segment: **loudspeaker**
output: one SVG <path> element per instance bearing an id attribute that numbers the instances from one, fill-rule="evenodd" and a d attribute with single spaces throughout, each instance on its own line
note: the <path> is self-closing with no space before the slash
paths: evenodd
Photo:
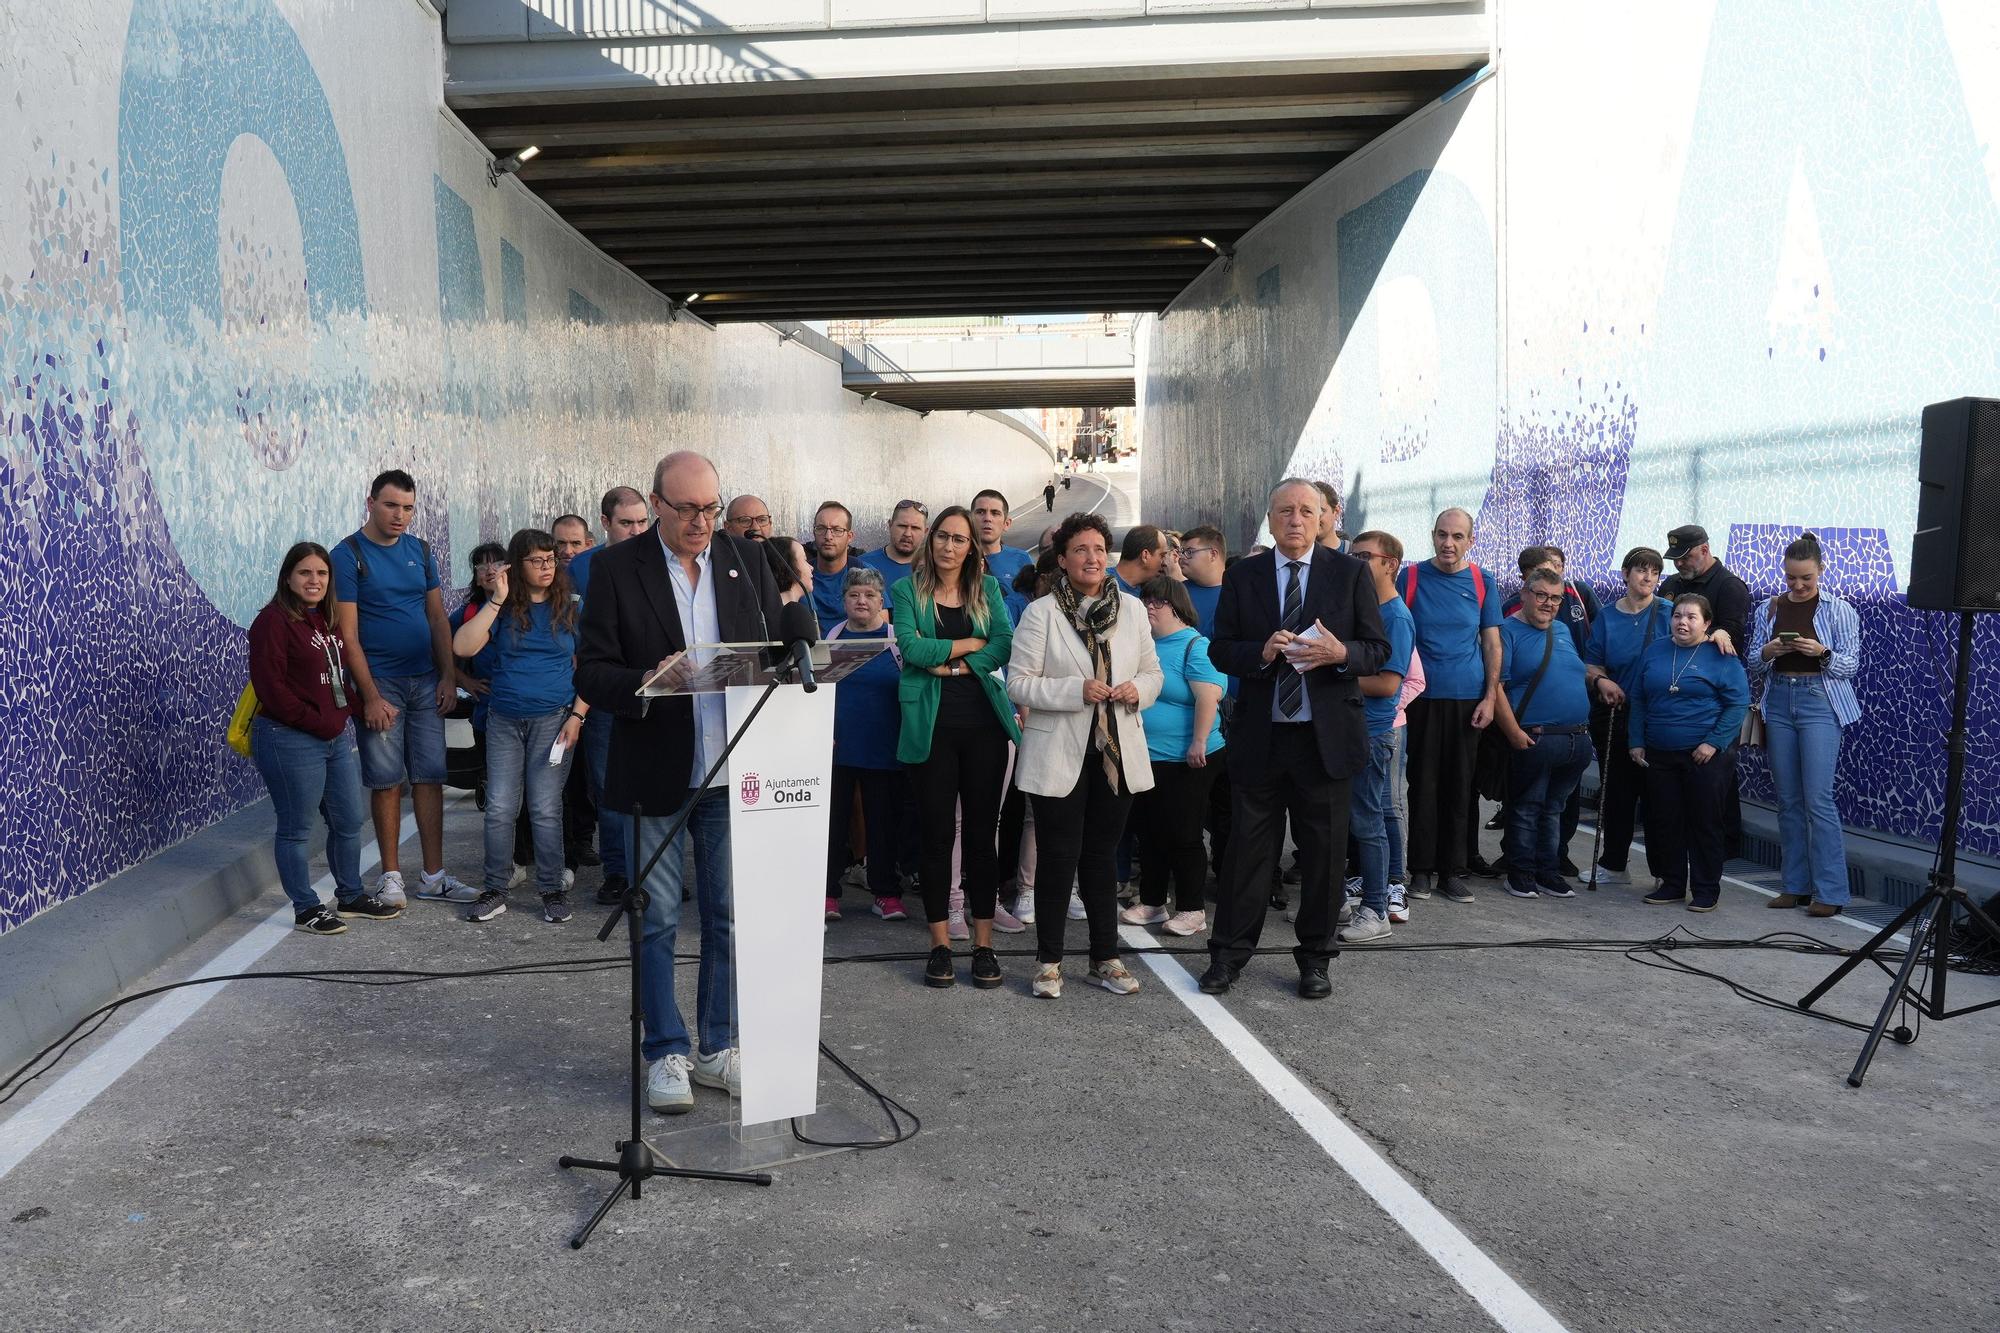
<path id="1" fill-rule="evenodd" d="M 1947 611 L 2000 611 L 2000 400 L 1963 398 L 1930 405 L 1923 409 L 1919 480 L 1919 507 L 1906 599 L 1913 608 Z"/>

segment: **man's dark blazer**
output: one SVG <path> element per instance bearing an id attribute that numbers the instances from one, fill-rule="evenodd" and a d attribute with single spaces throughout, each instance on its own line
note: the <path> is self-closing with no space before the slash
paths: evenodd
<path id="1" fill-rule="evenodd" d="M 644 678 L 664 659 L 687 646 L 657 526 L 595 554 L 583 611 L 575 680 L 577 692 L 592 709 L 604 709 L 614 719 L 602 803 L 613 811 L 629 814 L 636 802 L 650 815 L 673 814 L 689 798 L 695 739 L 693 702 L 686 697 L 640 698 L 636 693 Z M 778 626 L 780 603 L 766 557 L 756 545 L 717 530 L 711 539 L 710 569 L 721 639 L 734 642 L 771 640 Z"/>
<path id="2" fill-rule="evenodd" d="M 1389 651 L 1371 574 L 1363 560 L 1317 546 L 1313 548 L 1304 599 L 1304 624 L 1318 622 L 1349 648 L 1345 672 L 1322 666 L 1303 676 L 1322 763 L 1329 778 L 1349 778 L 1363 771 L 1368 759 L 1368 732 L 1356 678 L 1380 671 Z M 1282 654 L 1269 664 L 1262 662 L 1262 647 L 1280 627 L 1280 556 L 1274 550 L 1240 560 L 1225 573 L 1215 613 L 1210 658 L 1222 672 L 1240 678 L 1239 692 L 1227 741 L 1231 772 L 1259 773 L 1270 760 L 1273 727 L 1272 712 L 1279 673 L 1293 670 Z"/>

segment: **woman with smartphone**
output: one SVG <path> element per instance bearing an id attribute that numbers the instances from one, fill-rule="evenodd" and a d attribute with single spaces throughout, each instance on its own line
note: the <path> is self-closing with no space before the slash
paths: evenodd
<path id="1" fill-rule="evenodd" d="M 1764 680 L 1762 703 L 1770 767 L 1777 792 L 1784 891 L 1766 905 L 1781 909 L 1804 907 L 1815 918 L 1837 915 L 1850 900 L 1842 825 L 1834 798 L 1834 784 L 1843 729 L 1858 720 L 1862 710 L 1852 682 L 1859 668 L 1860 620 L 1850 604 L 1820 587 L 1825 565 L 1823 549 L 1814 533 L 1806 532 L 1783 552 L 1786 589 L 1753 614 L 1747 659 L 1750 671 Z"/>

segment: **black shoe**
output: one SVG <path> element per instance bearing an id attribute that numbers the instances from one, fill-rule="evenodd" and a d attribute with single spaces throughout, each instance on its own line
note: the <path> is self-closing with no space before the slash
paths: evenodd
<path id="1" fill-rule="evenodd" d="M 1323 960 L 1300 965 L 1298 992 L 1302 999 L 1318 999 L 1330 996 L 1332 989 L 1327 973 L 1327 965 Z"/>
<path id="2" fill-rule="evenodd" d="M 1003 976 L 994 951 L 989 947 L 976 947 L 972 954 L 971 978 L 975 987 L 983 989 L 997 988 L 1003 984 Z"/>
<path id="3" fill-rule="evenodd" d="M 345 932 L 348 928 L 335 913 L 324 906 L 318 906 L 295 913 L 295 929 L 305 933 L 320 935 L 336 935 Z"/>
<path id="4" fill-rule="evenodd" d="M 542 895 L 542 920 L 548 923 L 555 924 L 565 923 L 572 919 L 572 912 L 567 893 L 561 891 Z"/>
<path id="5" fill-rule="evenodd" d="M 1282 888 L 1274 887 L 1269 898 L 1269 906 L 1271 910 L 1282 911 L 1290 906 L 1289 898 Z"/>
<path id="6" fill-rule="evenodd" d="M 1297 884 L 1301 882 L 1302 874 L 1299 866 L 1295 859 L 1292 865 L 1284 869 L 1281 876 L 1281 882 L 1285 884 Z"/>
<path id="7" fill-rule="evenodd" d="M 924 979 L 927 986 L 934 988 L 948 988 L 955 985 L 954 957 L 952 949 L 947 945 L 940 945 L 932 948 L 927 962 Z"/>
<path id="8" fill-rule="evenodd" d="M 1226 993 L 1231 987 L 1240 973 L 1240 969 L 1219 960 L 1214 960 L 1199 979 L 1199 988 L 1203 994 L 1218 995 Z"/>
<path id="9" fill-rule="evenodd" d="M 1687 891 L 1683 888 L 1673 888 L 1662 884 L 1644 896 L 1641 901 L 1648 905 L 1674 905 L 1687 901 Z"/>
<path id="10" fill-rule="evenodd" d="M 594 845 L 586 844 L 578 849 L 577 854 L 578 865 L 584 867 L 599 867 L 602 863 L 601 857 Z"/>
<path id="11" fill-rule="evenodd" d="M 629 886 L 626 878 L 616 875 L 606 875 L 595 894 L 595 903 L 605 906 L 615 906 L 620 904 Z"/>
<path id="12" fill-rule="evenodd" d="M 1455 876 L 1447 876 L 1440 881 L 1436 891 L 1438 895 L 1454 903 L 1467 904 L 1475 901 L 1474 895 L 1464 880 Z"/>
<path id="13" fill-rule="evenodd" d="M 1506 873 L 1506 859 L 1504 855 L 1490 862 L 1474 852 L 1468 859 L 1467 873 L 1486 878 L 1498 878 Z"/>
<path id="14" fill-rule="evenodd" d="M 1488 831 L 1499 831 L 1504 829 L 1506 814 L 1504 809 L 1495 813 L 1482 827 Z"/>
<path id="15" fill-rule="evenodd" d="M 403 914 L 403 908 L 390 905 L 374 895 L 365 895 L 337 903 L 336 910 L 341 918 L 385 920 L 395 919 Z"/>
<path id="16" fill-rule="evenodd" d="M 482 892 L 480 896 L 469 906 L 464 914 L 464 919 L 471 922 L 485 922 L 493 919 L 507 911 L 506 892 L 488 889 Z"/>
<path id="17" fill-rule="evenodd" d="M 1696 897 L 1689 905 L 1687 911 L 1698 913 L 1705 913 L 1715 911 L 1719 904 L 1719 895 L 1706 898 Z"/>
<path id="18" fill-rule="evenodd" d="M 1580 878 L 1583 873 L 1570 857 L 1566 855 L 1561 858 L 1559 865 L 1560 872 L 1566 876 Z"/>

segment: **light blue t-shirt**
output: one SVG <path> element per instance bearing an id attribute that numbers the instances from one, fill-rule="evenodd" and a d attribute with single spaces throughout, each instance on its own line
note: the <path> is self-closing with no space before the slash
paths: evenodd
<path id="1" fill-rule="evenodd" d="M 1538 629 L 1510 616 L 1500 626 L 1502 655 L 1500 680 L 1520 727 L 1577 725 L 1587 722 L 1589 713 L 1584 664 L 1576 649 L 1573 636 L 1563 626 L 1552 624 L 1549 630 Z M 1549 664 L 1523 716 L 1520 705 L 1527 688 L 1541 666 L 1545 645 L 1549 651 Z M 1428 694 L 1429 661 L 1425 661 Z"/>
<path id="2" fill-rule="evenodd" d="M 1023 549 L 1003 546 L 999 552 L 985 555 L 985 572 L 999 581 L 1004 594 L 1013 590 L 1015 580 L 1021 571 L 1034 563 L 1033 558 Z"/>
<path id="3" fill-rule="evenodd" d="M 1195 699 L 1190 683 L 1204 683 L 1226 688 L 1229 680 L 1210 662 L 1207 640 L 1192 628 L 1185 628 L 1154 641 L 1163 676 L 1163 684 L 1156 701 L 1141 714 L 1150 758 L 1162 762 L 1183 762 L 1192 740 L 1195 717 Z M 1212 754 L 1223 746 L 1219 708 L 1209 732 L 1203 753 Z"/>
<path id="4" fill-rule="evenodd" d="M 870 552 L 860 558 L 860 562 L 865 566 L 875 569 L 883 575 L 886 591 L 897 583 L 910 576 L 913 565 L 900 563 L 891 558 L 886 546 Z"/>
<path id="5" fill-rule="evenodd" d="M 406 532 L 385 546 L 358 531 L 336 545 L 331 554 L 336 596 L 356 606 L 358 636 L 371 675 L 384 678 L 416 677 L 437 671 L 426 607 L 428 590 L 440 588 L 439 575 L 424 543 Z"/>
<path id="6" fill-rule="evenodd" d="M 1407 677 L 1414 641 L 1415 626 L 1413 618 L 1400 596 L 1379 605 L 1379 611 L 1390 650 L 1381 670 Z M 1364 697 L 1364 711 L 1370 737 L 1379 737 L 1393 731 L 1397 707 L 1397 694 L 1382 697 Z"/>
<path id="7" fill-rule="evenodd" d="M 1486 596 L 1480 600 L 1471 564 L 1447 575 L 1429 560 L 1405 567 L 1397 582 L 1398 592 L 1406 596 L 1413 577 L 1416 591 L 1409 603 L 1415 626 L 1415 645 L 1422 657 L 1426 679 L 1424 698 L 1475 701 L 1485 693 L 1485 667 L 1480 642 L 1481 630 L 1502 625 L 1501 596 L 1489 572 L 1479 571 Z"/>
<path id="8" fill-rule="evenodd" d="M 1592 625 L 1590 637 L 1583 654 L 1586 663 L 1603 668 L 1628 695 L 1634 690 L 1642 653 L 1650 644 L 1670 637 L 1671 610 L 1665 599 L 1654 597 L 1643 612 L 1625 613 L 1614 603 L 1604 606 Z"/>

